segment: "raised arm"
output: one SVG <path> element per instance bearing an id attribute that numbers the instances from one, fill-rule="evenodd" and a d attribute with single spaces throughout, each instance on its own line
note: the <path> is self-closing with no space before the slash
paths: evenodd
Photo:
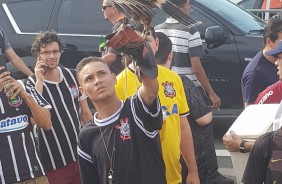
<path id="1" fill-rule="evenodd" d="M 212 107 L 217 108 L 219 108 L 221 104 L 221 100 L 216 94 L 212 88 L 209 82 L 204 69 L 201 63 L 200 58 L 201 57 L 192 57 L 191 59 L 190 57 L 192 68 L 192 69 L 196 77 L 199 81 L 203 87 L 207 92 L 209 97 L 211 100 L 213 104 Z"/>
<path id="2" fill-rule="evenodd" d="M 5 54 L 9 61 L 10 60 L 13 64 L 16 68 L 17 68 L 23 73 L 28 76 L 34 75 L 33 74 L 33 72 L 28 68 L 24 62 L 15 52 L 12 48 L 10 48 L 5 51 Z"/>
<path id="3" fill-rule="evenodd" d="M 117 56 L 116 54 L 112 53 L 108 53 L 103 56 L 102 57 L 103 62 L 108 63 L 106 64 L 111 64 L 112 63 L 116 60 Z"/>
<path id="4" fill-rule="evenodd" d="M 140 94 L 142 98 L 142 99 L 146 106 L 150 106 L 153 102 L 157 96 L 158 94 L 159 87 L 158 83 L 157 78 L 152 79 L 143 74 L 141 74 L 142 76 L 142 85 L 139 90 L 140 90 Z"/>
<path id="5" fill-rule="evenodd" d="M 51 118 L 49 110 L 42 107 L 35 101 L 31 95 L 24 90 L 22 86 L 19 82 L 12 78 L 10 78 L 10 82 L 9 87 L 12 92 L 13 90 L 13 96 L 12 94 L 11 98 L 15 98 L 18 95 L 24 100 L 30 109 L 34 120 L 40 127 L 46 130 L 50 129 L 51 127 Z"/>

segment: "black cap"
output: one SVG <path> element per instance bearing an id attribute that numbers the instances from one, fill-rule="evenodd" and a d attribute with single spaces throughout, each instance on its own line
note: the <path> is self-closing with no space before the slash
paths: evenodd
<path id="1" fill-rule="evenodd" d="M 266 52 L 267 55 L 272 56 L 276 58 L 278 58 L 278 54 L 282 53 L 282 40 L 280 40 L 279 43 L 278 47 L 269 51 Z"/>

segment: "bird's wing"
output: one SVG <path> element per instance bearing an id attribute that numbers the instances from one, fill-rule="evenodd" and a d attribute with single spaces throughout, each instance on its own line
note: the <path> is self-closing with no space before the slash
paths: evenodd
<path id="1" fill-rule="evenodd" d="M 152 2 L 151 0 L 113 0 L 114 4 L 115 3 L 124 9 L 125 13 L 127 13 L 131 15 L 135 20 L 139 19 L 141 16 L 144 17 L 145 17 L 150 20 L 154 17 L 155 13 L 152 10 L 155 6 Z"/>
<path id="2" fill-rule="evenodd" d="M 121 7 L 125 10 L 125 13 L 129 14 L 136 20 L 141 17 L 143 17 L 141 18 L 147 17 L 149 24 L 155 15 L 155 14 L 152 10 L 152 8 L 158 7 L 170 16 L 177 20 L 184 25 L 189 27 L 200 24 L 202 22 L 199 22 L 186 15 L 181 9 L 174 4 L 172 3 L 168 0 L 114 0 L 112 1 Z"/>
<path id="3" fill-rule="evenodd" d="M 167 14 L 178 21 L 184 25 L 188 27 L 190 27 L 201 24 L 201 22 L 199 21 L 197 21 L 188 16 L 178 7 L 174 4 L 168 0 L 164 0 L 164 3 L 155 3 L 156 6 L 161 9 Z"/>

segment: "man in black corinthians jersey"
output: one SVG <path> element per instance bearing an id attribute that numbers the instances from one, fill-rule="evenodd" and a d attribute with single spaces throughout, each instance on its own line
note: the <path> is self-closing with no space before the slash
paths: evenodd
<path id="1" fill-rule="evenodd" d="M 25 183 L 29 184 L 33 183 L 48 184 L 48 180 L 45 174 L 44 169 L 39 158 L 40 158 L 36 148 L 33 132 L 33 126 L 31 123 L 31 117 L 35 120 L 40 127 L 47 130 L 51 128 L 51 120 L 49 110 L 51 107 L 41 95 L 32 87 L 28 81 L 17 81 L 11 77 L 9 72 L 3 72 L 0 76 L 0 183 L 4 184 L 13 183 Z M 4 68 L 5 67 L 0 67 L 0 73 Z"/>
<path id="2" fill-rule="evenodd" d="M 142 86 L 139 88 L 137 93 L 125 101 L 120 101 L 117 96 L 115 90 L 116 76 L 110 72 L 109 67 L 99 58 L 90 57 L 82 60 L 77 66 L 77 77 L 80 84 L 80 88 L 81 92 L 88 96 L 97 110 L 92 121 L 83 127 L 80 133 L 78 148 L 79 160 L 82 183 L 87 184 L 105 184 L 109 183 L 126 184 L 166 184 L 164 162 L 162 157 L 159 132 L 162 126 L 162 110 L 157 96 L 159 88 L 158 82 L 155 76 L 150 78 L 141 71 Z"/>
<path id="3" fill-rule="evenodd" d="M 32 46 L 32 52 L 37 58 L 35 69 L 35 76 L 29 77 L 28 79 L 42 95 L 52 106 L 51 113 L 52 127 L 50 131 L 45 131 L 39 128 L 39 146 L 43 164 L 50 184 L 79 184 L 80 182 L 77 159 L 77 148 L 78 136 L 81 125 L 89 121 L 92 117 L 92 116 L 85 97 L 80 95 L 78 88 L 78 83 L 76 79 L 76 70 L 64 68 L 58 66 L 61 56 L 62 44 L 56 33 L 47 31 L 37 35 Z"/>

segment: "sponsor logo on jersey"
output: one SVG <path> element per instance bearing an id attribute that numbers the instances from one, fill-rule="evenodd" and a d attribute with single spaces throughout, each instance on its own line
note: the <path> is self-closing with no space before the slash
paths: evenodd
<path id="1" fill-rule="evenodd" d="M 14 97 L 16 98 L 9 98 L 8 96 L 9 100 L 8 98 L 8 103 L 11 107 L 18 108 L 22 103 L 22 99 L 18 96 Z"/>
<path id="2" fill-rule="evenodd" d="M 174 84 L 171 82 L 165 81 L 167 82 L 163 82 L 162 85 L 164 88 L 164 93 L 166 97 L 174 98 L 176 95 L 175 89 L 173 88 Z"/>
<path id="3" fill-rule="evenodd" d="M 271 162 L 273 163 L 282 161 L 282 159 L 273 159 L 272 157 Z"/>
<path id="4" fill-rule="evenodd" d="M 128 122 L 128 118 L 124 118 L 126 119 L 120 119 L 120 125 L 117 125 L 114 127 L 120 130 L 120 137 L 123 141 L 131 139 L 130 130 L 130 126 Z"/>
<path id="5" fill-rule="evenodd" d="M 78 86 L 72 85 L 70 86 L 69 87 L 70 91 L 72 95 L 74 98 L 78 98 L 79 94 L 79 91 L 77 87 Z"/>
<path id="6" fill-rule="evenodd" d="M 19 116 L 13 117 L 9 117 L 0 121 L 0 133 L 9 132 L 15 131 L 23 129 L 27 127 L 29 123 L 28 120 L 28 116 L 26 115 L 21 115 Z"/>
<path id="7" fill-rule="evenodd" d="M 167 117 L 175 114 L 179 114 L 179 112 L 177 104 L 171 104 L 173 105 L 162 106 L 163 116 L 164 114 L 166 118 Z"/>
<path id="8" fill-rule="evenodd" d="M 264 104 L 265 101 L 272 95 L 273 95 L 273 91 L 269 91 L 269 92 L 265 94 L 259 102 L 258 104 Z"/>

